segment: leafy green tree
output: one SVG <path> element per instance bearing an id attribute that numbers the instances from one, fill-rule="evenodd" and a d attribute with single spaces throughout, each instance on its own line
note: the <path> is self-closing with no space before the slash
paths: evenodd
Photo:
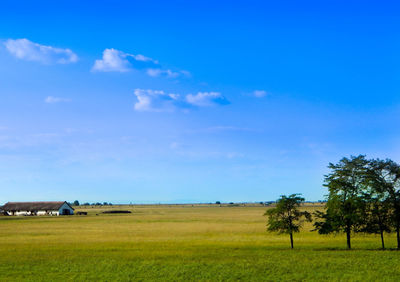
<path id="1" fill-rule="evenodd" d="M 385 249 L 384 238 L 384 232 L 391 233 L 391 223 L 390 219 L 391 215 L 391 210 L 390 210 L 388 201 L 383 200 L 380 196 L 374 197 L 374 194 L 367 194 L 366 197 L 366 206 L 364 218 L 364 224 L 361 230 L 362 232 L 376 234 L 380 234 L 382 249 Z"/>
<path id="2" fill-rule="evenodd" d="M 75 200 L 73 203 L 74 206 L 79 206 L 80 204 L 78 200 Z"/>
<path id="3" fill-rule="evenodd" d="M 387 224 L 387 220 L 386 216 L 388 216 L 391 224 L 395 229 L 397 237 L 397 248 L 400 249 L 400 165 L 389 159 L 384 160 L 376 159 L 371 161 L 371 168 L 369 172 L 369 180 L 375 194 L 379 195 L 380 199 L 383 202 L 378 206 L 379 210 L 378 210 L 380 218 L 383 222 L 383 227 L 384 231 L 389 231 Z M 384 236 L 382 232 L 380 236 Z"/>
<path id="4" fill-rule="evenodd" d="M 284 233 L 290 235 L 291 248 L 293 249 L 293 232 L 299 232 L 301 226 L 304 220 L 311 221 L 311 214 L 308 212 L 299 210 L 300 205 L 306 200 L 299 195 L 301 194 L 293 194 L 289 196 L 282 195 L 280 199 L 277 200 L 275 208 L 268 209 L 265 214 L 268 218 L 267 227 L 268 231 L 276 231 L 280 233 Z"/>
<path id="5" fill-rule="evenodd" d="M 346 235 L 347 247 L 351 249 L 351 233 L 361 231 L 365 214 L 365 203 L 363 195 L 366 185 L 367 170 L 368 162 L 362 154 L 356 157 L 343 158 L 336 164 L 330 163 L 328 167 L 331 171 L 325 178 L 324 186 L 327 187 L 329 192 L 327 200 L 325 213 L 320 211 L 315 214 L 321 221 L 316 221 L 314 225 L 320 234 L 328 234 L 334 232 L 339 232 L 343 231 Z"/>

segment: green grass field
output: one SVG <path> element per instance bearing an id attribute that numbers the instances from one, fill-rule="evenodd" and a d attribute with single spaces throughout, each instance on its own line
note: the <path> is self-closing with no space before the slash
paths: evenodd
<path id="1" fill-rule="evenodd" d="M 99 209 L 91 207 L 76 209 L 89 212 L 89 216 L 39 217 L 0 217 L 0 281 L 42 281 L 69 280 L 73 281 L 96 280 L 104 281 L 179 280 L 263 280 L 276 281 L 285 280 L 298 281 L 307 280 L 396 281 L 400 280 L 400 252 L 393 250 L 380 251 L 380 239 L 376 236 L 356 236 L 353 241 L 353 250 L 346 250 L 344 235 L 330 236 L 322 236 L 314 232 L 309 232 L 312 228 L 311 224 L 305 226 L 303 231 L 294 237 L 295 249 L 291 251 L 288 236 L 272 234 L 265 231 L 266 219 L 263 214 L 267 208 L 259 206 L 231 207 L 185 205 L 187 206 L 156 206 L 112 207 L 112 209 L 131 209 L 133 214 L 99 214 L 106 208 Z M 386 235 L 387 248 L 395 248 L 395 239 L 393 235 Z M 316 207 L 307 207 L 310 211 Z"/>

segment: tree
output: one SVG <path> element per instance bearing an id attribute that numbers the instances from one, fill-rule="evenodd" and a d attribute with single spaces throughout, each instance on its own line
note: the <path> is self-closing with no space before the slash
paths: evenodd
<path id="1" fill-rule="evenodd" d="M 364 218 L 364 225 L 361 231 L 366 233 L 379 234 L 381 239 L 382 249 L 385 249 L 384 238 L 384 232 L 391 232 L 391 225 L 390 218 L 391 212 L 389 202 L 382 199 L 382 194 L 377 195 L 375 193 L 371 194 L 365 194 L 366 206 Z"/>
<path id="2" fill-rule="evenodd" d="M 267 227 L 268 231 L 277 231 L 280 233 L 285 233 L 290 235 L 291 248 L 293 249 L 293 232 L 299 232 L 301 226 L 303 222 L 302 218 L 304 217 L 306 221 L 311 221 L 311 214 L 305 211 L 300 211 L 299 209 L 300 205 L 306 200 L 299 195 L 301 194 L 293 194 L 289 196 L 282 195 L 280 199 L 277 200 L 275 208 L 268 209 L 265 214 L 268 218 Z"/>
<path id="3" fill-rule="evenodd" d="M 364 218 L 364 226 L 362 231 L 366 233 L 380 234 L 382 249 L 385 249 L 384 238 L 384 232 L 391 232 L 391 214 L 393 210 L 390 206 L 389 195 L 387 191 L 387 184 L 386 177 L 390 175 L 386 168 L 385 161 L 378 160 L 369 160 L 366 179 L 367 183 L 366 190 L 363 197 L 366 204 L 366 208 Z"/>
<path id="4" fill-rule="evenodd" d="M 397 248 L 400 249 L 400 165 L 389 159 L 383 160 L 377 159 L 371 161 L 371 168 L 369 174 L 369 180 L 374 189 L 374 191 L 381 199 L 385 204 L 385 206 L 380 205 L 380 214 L 383 224 L 384 231 L 389 231 L 387 226 L 387 218 L 382 218 L 382 216 L 388 216 L 391 224 L 396 231 L 397 243 Z M 380 235 L 383 236 L 383 231 Z"/>
<path id="5" fill-rule="evenodd" d="M 361 231 L 365 213 L 365 202 L 362 195 L 366 185 L 367 170 L 368 162 L 362 154 L 356 157 L 343 158 L 336 164 L 330 163 L 328 167 L 332 171 L 325 178 L 324 186 L 327 187 L 329 192 L 327 200 L 325 213 L 320 211 L 315 214 L 321 221 L 316 221 L 314 225 L 320 234 L 328 234 L 334 232 L 339 232 L 344 231 L 346 234 L 347 247 L 351 249 L 351 233 Z"/>
<path id="6" fill-rule="evenodd" d="M 78 200 L 75 200 L 73 203 L 74 206 L 79 206 L 80 204 Z"/>

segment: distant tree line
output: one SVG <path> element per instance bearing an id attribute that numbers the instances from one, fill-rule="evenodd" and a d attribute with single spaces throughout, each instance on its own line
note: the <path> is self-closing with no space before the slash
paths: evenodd
<path id="1" fill-rule="evenodd" d="M 385 232 L 396 232 L 397 244 L 397 249 L 400 249 L 400 165 L 389 159 L 384 160 L 378 159 L 368 159 L 363 155 L 341 159 L 337 164 L 329 163 L 330 173 L 325 176 L 324 186 L 328 188 L 328 192 L 325 210 L 314 213 L 315 221 L 315 230 L 322 234 L 344 232 L 346 236 L 347 247 L 351 249 L 351 240 L 352 234 L 357 233 L 379 234 L 382 248 L 385 248 L 384 236 Z M 275 208 L 267 210 L 268 222 L 268 231 L 276 231 L 289 234 L 293 249 L 293 233 L 298 231 L 304 220 L 311 221 L 311 214 L 299 211 L 300 204 L 305 200 L 297 194 L 282 197 L 278 200 Z"/>

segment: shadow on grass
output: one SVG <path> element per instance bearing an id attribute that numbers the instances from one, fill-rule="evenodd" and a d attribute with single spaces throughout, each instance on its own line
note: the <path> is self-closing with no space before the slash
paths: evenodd
<path id="1" fill-rule="evenodd" d="M 386 249 L 378 248 L 364 248 L 360 247 L 348 249 L 349 248 L 337 247 L 324 247 L 320 248 L 314 248 L 311 250 L 318 251 L 350 251 L 348 252 L 355 251 L 399 251 L 399 249 L 395 248 L 384 248 Z"/>
<path id="2" fill-rule="evenodd" d="M 348 252 L 357 251 L 378 251 L 382 252 L 389 251 L 387 252 L 399 251 L 400 253 L 400 249 L 394 248 L 384 248 L 386 249 L 378 248 L 372 248 L 354 247 L 350 249 L 349 249 L 345 247 L 317 247 L 295 246 L 293 250 L 289 247 L 279 246 L 274 247 L 268 246 L 264 246 L 261 248 L 267 251 L 294 251 L 292 252 L 301 251 L 314 251 L 318 252 L 325 251 L 336 251 L 336 252 L 340 251 L 340 252 L 344 251 Z M 234 250 L 243 249 L 241 248 L 234 248 Z"/>
<path id="3" fill-rule="evenodd" d="M 399 249 L 395 248 L 384 248 L 386 249 L 379 248 L 377 249 L 367 248 L 363 250 L 374 251 L 400 251 Z"/>

